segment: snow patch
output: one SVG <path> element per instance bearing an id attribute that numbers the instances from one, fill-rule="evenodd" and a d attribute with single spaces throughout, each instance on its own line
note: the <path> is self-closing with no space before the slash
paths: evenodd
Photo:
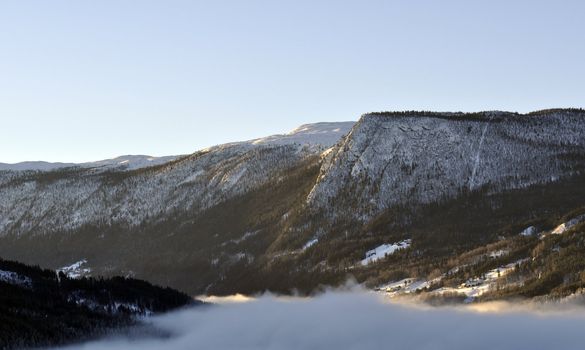
<path id="1" fill-rule="evenodd" d="M 87 264 L 87 260 L 83 259 L 68 266 L 65 266 L 57 270 L 57 272 L 63 272 L 68 277 L 73 279 L 77 279 L 88 275 L 91 273 L 91 268 L 82 266 Z"/>
<path id="2" fill-rule="evenodd" d="M 317 243 L 318 243 L 318 238 L 314 238 L 309 241 L 303 246 L 302 250 L 305 250 L 309 248 Z"/>
<path id="3" fill-rule="evenodd" d="M 261 231 L 259 230 L 255 230 L 257 231 L 249 231 L 244 233 L 241 237 L 236 239 L 232 239 L 226 242 L 222 243 L 222 246 L 224 246 L 230 243 L 237 244 L 238 244 L 256 235 Z"/>
<path id="4" fill-rule="evenodd" d="M 351 130 L 355 123 L 352 121 L 350 122 L 325 122 L 302 125 L 287 134 L 270 136 L 249 141 L 253 145 L 281 145 L 294 144 L 307 145 L 311 146 L 316 145 L 329 148 L 336 143 Z"/>
<path id="5" fill-rule="evenodd" d="M 490 252 L 489 256 L 492 258 L 497 258 L 505 255 L 509 253 L 508 252 L 507 250 L 500 250 L 496 251 Z"/>
<path id="6" fill-rule="evenodd" d="M 389 255 L 390 255 L 399 250 L 408 248 L 411 244 L 411 240 L 407 239 L 402 241 L 390 244 L 384 244 L 366 252 L 365 258 L 360 262 L 362 266 L 364 266 L 377 261 L 384 258 Z"/>
<path id="7" fill-rule="evenodd" d="M 472 173 L 469 182 L 469 190 L 473 190 L 473 189 L 475 182 L 476 173 L 480 163 L 480 154 L 485 137 L 485 135 L 487 131 L 490 124 L 491 123 L 486 123 L 483 129 L 480 139 L 477 151 L 475 155 L 475 158 L 472 170 Z M 490 117 L 490 122 L 493 117 L 494 116 Z"/>
<path id="8" fill-rule="evenodd" d="M 525 236 L 532 236 L 536 234 L 537 232 L 537 228 L 533 226 L 531 226 L 525 229 L 521 232 L 520 231 L 520 235 Z"/>

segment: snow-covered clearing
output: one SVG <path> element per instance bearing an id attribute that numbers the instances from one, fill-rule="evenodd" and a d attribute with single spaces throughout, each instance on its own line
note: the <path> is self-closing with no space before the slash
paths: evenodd
<path id="1" fill-rule="evenodd" d="M 522 259 L 511 263 L 491 270 L 481 276 L 471 278 L 457 287 L 444 287 L 428 292 L 432 294 L 440 295 L 445 294 L 462 294 L 467 297 L 466 302 L 470 302 L 493 288 L 498 280 L 513 271 L 517 265 L 521 264 L 528 259 Z M 388 283 L 377 288 L 375 290 L 383 293 L 387 296 L 392 297 L 414 293 L 424 290 L 441 281 L 444 276 L 428 280 L 412 278 L 408 278 Z"/>
<path id="2" fill-rule="evenodd" d="M 522 259 L 491 270 L 482 276 L 469 279 L 458 287 L 443 287 L 432 292 L 436 294 L 453 293 L 463 294 L 467 296 L 466 302 L 470 302 L 489 291 L 501 277 L 503 277 L 513 271 L 517 265 L 521 264 L 528 259 Z"/>
<path id="3" fill-rule="evenodd" d="M 390 244 L 384 244 L 366 252 L 365 258 L 360 263 L 364 266 L 377 261 L 384 258 L 389 255 L 390 255 L 399 250 L 408 248 L 411 244 L 411 240 L 407 239 L 402 241 Z"/>
<path id="4" fill-rule="evenodd" d="M 386 293 L 390 296 L 395 296 L 401 294 L 408 294 L 423 290 L 428 287 L 434 282 L 440 280 L 440 278 L 435 280 L 429 281 L 412 278 L 407 278 L 405 279 L 389 283 L 375 289 L 377 290 Z"/>
<path id="5" fill-rule="evenodd" d="M 83 277 L 89 275 L 91 272 L 91 268 L 87 267 L 82 267 L 87 264 L 87 260 L 83 259 L 68 266 L 65 266 L 57 270 L 57 272 L 62 272 L 70 278 L 74 278 L 74 279 Z"/>

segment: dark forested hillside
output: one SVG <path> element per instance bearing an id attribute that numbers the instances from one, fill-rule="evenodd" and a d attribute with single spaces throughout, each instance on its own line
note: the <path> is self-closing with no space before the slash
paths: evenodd
<path id="1" fill-rule="evenodd" d="M 168 288 L 161 288 L 144 281 L 120 277 L 106 278 L 90 278 L 70 279 L 65 274 L 26 265 L 12 261 L 0 260 L 0 349 L 7 349 L 37 346 L 56 345 L 100 335 L 112 330 L 137 324 L 137 316 L 159 313 L 199 303 L 186 295 Z"/>

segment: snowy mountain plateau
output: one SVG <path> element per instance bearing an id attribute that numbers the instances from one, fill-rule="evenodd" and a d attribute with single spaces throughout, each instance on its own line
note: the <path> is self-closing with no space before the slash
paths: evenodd
<path id="1" fill-rule="evenodd" d="M 397 281 L 427 281 L 415 284 L 451 291 L 460 284 L 481 277 L 481 270 L 493 277 L 493 270 L 532 257 L 531 265 L 555 257 L 532 250 L 561 240 L 578 240 L 582 225 L 574 219 L 585 213 L 585 110 L 559 109 L 522 114 L 496 111 L 473 113 L 401 112 L 369 113 L 356 122 L 306 124 L 287 134 L 211 147 L 189 155 L 172 157 L 152 163 L 128 160 L 129 166 L 69 166 L 50 170 L 0 171 L 0 256 L 57 269 L 82 261 L 89 274 L 134 276 L 191 293 L 252 293 L 264 290 L 289 292 L 294 289 L 309 293 L 320 285 L 343 283 L 350 276 L 372 288 L 391 285 Z M 568 234 L 538 236 L 564 223 L 571 223 Z M 568 287 L 560 278 L 559 295 Z M 531 281 L 529 274 L 514 281 Z M 532 273 L 544 266 L 532 266 Z"/>
<path id="2" fill-rule="evenodd" d="M 144 155 L 126 155 L 110 159 L 92 162 L 78 163 L 55 163 L 40 161 L 29 161 L 11 164 L 5 163 L 0 163 L 0 171 L 6 170 L 19 171 L 35 170 L 42 171 L 47 171 L 65 168 L 94 168 L 109 169 L 130 170 L 157 165 L 168 162 L 176 158 L 175 156 L 155 157 Z"/>

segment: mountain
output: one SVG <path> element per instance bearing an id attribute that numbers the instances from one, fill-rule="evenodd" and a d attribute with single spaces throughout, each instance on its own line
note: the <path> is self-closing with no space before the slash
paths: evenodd
<path id="1" fill-rule="evenodd" d="M 119 277 L 107 279 L 79 278 L 73 279 L 64 274 L 38 268 L 11 261 L 0 260 L 0 349 L 22 348 L 36 346 L 52 346 L 94 337 L 115 329 L 139 324 L 139 318 L 145 315 L 161 313 L 182 307 L 199 303 L 188 296 L 174 290 L 157 287 L 143 281 Z"/>
<path id="2" fill-rule="evenodd" d="M 229 145 L 251 146 L 254 145 L 277 145 L 298 144 L 323 147 L 324 146 L 329 147 L 338 141 L 341 136 L 345 135 L 355 122 L 321 122 L 323 123 L 306 124 L 301 126 L 286 134 L 275 135 L 243 142 L 234 143 Z M 85 168 L 108 169 L 133 170 L 163 164 L 178 158 L 182 156 L 172 156 L 154 157 L 146 155 L 123 155 L 115 158 L 91 162 L 77 163 L 68 163 L 36 161 L 28 161 L 11 164 L 5 163 L 0 163 L 0 171 L 49 171 L 64 168 L 70 168 L 74 167 Z"/>
<path id="3" fill-rule="evenodd" d="M 46 173 L 27 172 L 23 173 L 6 172 L 0 175 L 0 184 L 4 200 L 0 200 L 0 208 L 4 214 L 0 219 L 0 231 L 15 233 L 47 233 L 64 229 L 77 229 L 87 224 L 99 223 L 137 225 L 148 218 L 171 213 L 179 209 L 183 210 L 200 211 L 213 206 L 223 200 L 248 191 L 266 182 L 276 174 L 296 166 L 305 159 L 314 156 L 343 136 L 354 123 L 323 123 L 301 127 L 286 135 L 278 135 L 255 140 L 212 147 L 188 156 L 184 156 L 158 166 L 121 171 L 101 167 L 65 169 Z"/>
<path id="4" fill-rule="evenodd" d="M 144 155 L 126 155 L 110 159 L 92 162 L 78 163 L 54 163 L 39 161 L 29 161 L 11 164 L 4 163 L 0 163 L 0 171 L 6 170 L 15 171 L 49 171 L 64 168 L 70 168 L 74 167 L 85 168 L 112 169 L 131 170 L 162 164 L 177 158 L 176 156 L 155 157 Z"/>
<path id="5" fill-rule="evenodd" d="M 91 168 L 106 169 L 117 168 L 125 170 L 132 170 L 163 164 L 173 160 L 177 158 L 177 156 L 154 157 L 146 155 L 125 155 L 110 159 L 92 162 L 88 162 L 79 164 L 77 166 L 85 168 Z"/>
<path id="6" fill-rule="evenodd" d="M 12 164 L 4 163 L 0 163 L 0 171 L 8 170 L 13 171 L 23 171 L 32 170 L 47 171 L 54 170 L 59 168 L 63 168 L 72 167 L 76 165 L 73 163 L 55 163 L 40 161 L 26 161 Z"/>
<path id="7" fill-rule="evenodd" d="M 408 203 L 418 204 L 435 202 L 444 198 L 454 197 L 463 191 L 473 191 L 489 185 L 494 191 L 525 187 L 538 183 L 550 182 L 576 174 L 582 168 L 585 145 L 585 128 L 582 113 L 569 111 L 546 111 L 524 115 L 502 112 L 489 112 L 473 114 L 423 113 L 377 113 L 365 115 L 346 138 L 330 152 L 322 167 L 319 179 L 310 196 L 310 200 L 319 207 L 327 207 L 331 201 L 336 201 L 335 212 L 341 215 L 339 206 L 347 197 L 359 209 L 347 208 L 357 217 L 369 218 L 394 205 Z M 349 189 L 348 183 L 364 185 Z"/>
<path id="8" fill-rule="evenodd" d="M 289 292 L 293 289 L 309 294 L 321 285 L 341 284 L 350 276 L 369 287 L 396 293 L 394 283 L 410 281 L 408 292 L 425 293 L 434 298 L 440 295 L 461 295 L 460 285 L 477 284 L 465 298 L 490 298 L 486 285 L 502 283 L 494 269 L 510 272 L 513 263 L 517 289 L 496 295 L 565 296 L 580 289 L 581 260 L 573 255 L 574 244 L 580 244 L 580 215 L 585 214 L 585 110 L 559 109 L 522 114 L 496 111 L 475 113 L 389 112 L 364 114 L 357 123 L 321 123 L 302 126 L 288 134 L 216 146 L 154 166 L 135 169 L 68 168 L 45 172 L 0 172 L 0 256 L 57 269 L 83 261 L 83 274 L 134 276 L 191 293 L 252 293 L 264 290 Z M 558 226 L 578 220 L 564 235 L 551 234 Z M 555 276 L 544 289 L 537 278 L 544 275 Z"/>
<path id="9" fill-rule="evenodd" d="M 323 147 L 327 148 L 332 146 L 340 140 L 354 126 L 355 122 L 351 121 L 349 122 L 325 122 L 310 124 L 305 124 L 300 126 L 289 133 L 282 135 L 274 135 L 246 142 L 255 145 L 277 145 L 296 144 Z"/>

